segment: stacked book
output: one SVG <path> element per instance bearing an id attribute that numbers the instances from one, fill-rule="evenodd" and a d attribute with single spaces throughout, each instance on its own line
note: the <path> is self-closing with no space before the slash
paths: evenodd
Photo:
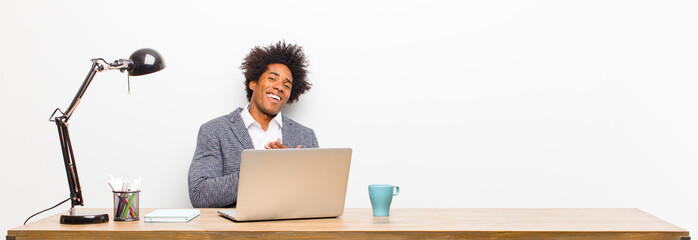
<path id="1" fill-rule="evenodd" d="M 180 223 L 188 222 L 194 218 L 200 215 L 200 209 L 158 209 L 150 213 L 145 216 L 145 222 L 182 222 Z"/>

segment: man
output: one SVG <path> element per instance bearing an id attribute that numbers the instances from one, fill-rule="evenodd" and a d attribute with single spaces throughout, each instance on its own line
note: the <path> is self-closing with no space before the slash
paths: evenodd
<path id="1" fill-rule="evenodd" d="M 285 104 L 297 101 L 299 96 L 312 87 L 306 79 L 308 65 L 302 47 L 281 41 L 270 46 L 253 48 L 240 67 L 245 75 L 245 84 L 249 105 L 244 108 L 238 108 L 231 113 L 208 121 L 200 127 L 195 153 L 189 169 L 188 180 L 190 200 L 194 208 L 208 208 L 235 207 L 237 199 L 237 194 L 241 154 L 244 149 L 273 149 L 293 147 L 303 147 L 318 148 L 318 142 L 314 131 L 284 116 L 280 113 Z"/>

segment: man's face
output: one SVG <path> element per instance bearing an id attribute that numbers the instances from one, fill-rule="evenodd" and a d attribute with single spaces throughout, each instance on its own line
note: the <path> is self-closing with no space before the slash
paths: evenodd
<path id="1" fill-rule="evenodd" d="M 253 92 L 250 101 L 251 107 L 255 107 L 265 114 L 271 116 L 276 116 L 287 102 L 290 96 L 293 82 L 291 72 L 288 67 L 282 64 L 275 63 L 267 65 L 267 71 L 265 71 L 257 81 L 250 81 L 249 86 Z"/>

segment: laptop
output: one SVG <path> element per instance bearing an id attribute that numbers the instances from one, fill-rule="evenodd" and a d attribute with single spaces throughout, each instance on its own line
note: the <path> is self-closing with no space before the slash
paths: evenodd
<path id="1" fill-rule="evenodd" d="M 304 148 L 300 149 L 248 150 L 242 151 L 236 209 L 219 210 L 218 214 L 236 221 L 253 221 L 268 220 L 314 218 L 337 217 L 343 215 L 352 152 L 351 148 Z"/>

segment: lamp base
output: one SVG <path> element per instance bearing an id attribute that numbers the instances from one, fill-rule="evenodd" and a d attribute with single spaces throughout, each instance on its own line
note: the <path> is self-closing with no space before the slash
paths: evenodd
<path id="1" fill-rule="evenodd" d="M 66 214 L 62 214 L 60 218 L 60 224 L 93 224 L 100 223 L 109 222 L 109 218 L 108 214 L 104 213 L 100 213 L 82 212 L 83 213 Z"/>

